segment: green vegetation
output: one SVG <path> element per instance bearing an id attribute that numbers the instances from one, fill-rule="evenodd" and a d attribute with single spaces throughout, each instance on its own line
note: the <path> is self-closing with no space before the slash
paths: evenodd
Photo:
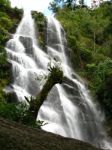
<path id="1" fill-rule="evenodd" d="M 44 35 L 45 31 L 45 28 L 46 20 L 45 16 L 41 13 L 40 12 L 32 11 L 32 15 L 35 21 L 36 26 L 38 30 L 36 34 L 36 36 L 38 39 L 39 44 L 42 49 L 46 48 L 45 47 L 45 33 Z"/>
<path id="2" fill-rule="evenodd" d="M 0 13 L 0 46 L 0 79 L 1 83 L 0 88 L 0 117 L 7 118 L 7 119 L 15 121 L 32 126 L 35 126 L 39 128 L 44 125 L 44 122 L 39 120 L 37 122 L 36 120 L 38 113 L 39 110 L 41 106 L 46 98 L 48 94 L 48 93 L 54 85 L 54 84 L 63 82 L 62 81 L 63 76 L 63 72 L 57 67 L 50 67 L 49 70 L 50 73 L 49 73 L 47 81 L 42 90 L 39 94 L 35 99 L 31 97 L 31 101 L 29 101 L 26 97 L 27 103 L 28 101 L 30 105 L 29 106 L 25 103 L 9 103 L 7 102 L 11 102 L 12 96 L 9 94 L 6 95 L 3 91 L 3 88 L 8 84 L 10 76 L 9 77 L 11 65 L 7 62 L 7 57 L 5 47 L 5 45 L 8 40 L 11 36 L 11 33 L 14 33 L 17 26 L 20 20 L 22 15 L 22 11 L 17 9 L 18 8 L 12 9 L 10 6 L 10 5 L 9 1 L 5 0 L 2 1 L 0 3 L 1 8 Z M 35 20 L 35 22 L 39 29 L 38 35 L 37 36 L 39 39 L 40 46 L 44 47 L 45 46 L 44 35 L 45 18 L 42 13 L 34 12 L 33 10 L 32 15 Z"/>
<path id="3" fill-rule="evenodd" d="M 29 104 L 29 106 L 27 114 L 28 118 L 27 119 L 27 123 L 31 123 L 35 124 L 40 108 L 46 99 L 53 86 L 58 83 L 61 84 L 63 81 L 64 75 L 63 77 L 63 72 L 60 67 L 51 67 L 50 65 L 49 72 L 50 72 L 47 78 L 47 80 L 39 94 L 36 97 L 36 98 L 31 97 L 30 100 L 26 97 L 26 99 Z"/>
<path id="4" fill-rule="evenodd" d="M 46 124 L 47 123 L 43 123 L 45 122 L 39 120 L 34 122 L 31 122 L 31 117 L 32 116 L 28 115 L 28 105 L 25 103 L 20 102 L 15 104 L 15 103 L 0 102 L 0 117 L 7 119 L 11 121 L 13 121 L 27 125 L 38 128 L 40 129 L 42 126 Z M 27 121 L 30 120 L 30 122 Z"/>
<path id="5" fill-rule="evenodd" d="M 112 12 L 112 3 L 108 2 L 102 3 L 100 7 L 93 10 L 90 9 L 82 5 L 78 6 L 70 7 L 64 4 L 62 8 L 60 8 L 58 0 L 55 0 L 57 9 L 51 5 L 53 11 L 55 8 L 54 12 L 56 12 L 56 16 L 61 23 L 65 30 L 67 38 L 69 48 L 71 49 L 70 52 L 70 57 L 74 70 L 84 78 L 85 78 L 88 83 L 88 87 L 92 92 L 94 96 L 100 103 L 102 107 L 105 111 L 108 122 L 112 121 Z"/>
<path id="6" fill-rule="evenodd" d="M 68 0 L 64 1 L 60 0 L 55 0 L 51 5 L 51 9 L 56 13 L 56 17 L 59 19 L 65 30 L 67 38 L 68 44 L 69 49 L 70 47 L 70 57 L 74 70 L 78 72 L 82 77 L 86 79 L 89 88 L 92 92 L 94 96 L 99 102 L 106 113 L 107 120 L 111 125 L 112 119 L 112 60 L 112 22 L 111 24 L 112 16 L 112 2 L 107 2 L 103 3 L 99 8 L 92 10 L 84 6 L 84 0 L 80 1 L 81 5 L 76 7 L 76 5 L 72 6 L 72 0 Z M 7 40 L 11 37 L 11 33 L 14 33 L 17 26 L 21 18 L 22 14 L 22 10 L 18 10 L 17 8 L 11 9 L 9 0 L 1 0 L 0 3 L 0 84 L 0 116 L 16 121 L 25 123 L 26 125 L 29 121 L 32 125 L 31 119 L 32 115 L 29 113 L 28 115 L 28 110 L 34 110 L 34 103 L 38 103 L 38 108 L 36 108 L 36 113 L 33 118 L 35 119 L 42 104 L 49 92 L 53 85 L 57 83 L 61 83 L 62 81 L 63 74 L 61 70 L 54 68 L 50 68 L 50 74 L 46 83 L 42 90 L 39 94 L 36 99 L 33 99 L 29 102 L 33 107 L 28 108 L 26 105 L 20 103 L 18 104 L 10 104 L 6 103 L 6 96 L 3 91 L 3 89 L 9 81 L 10 64 L 7 63 L 6 56 L 5 45 Z M 36 34 L 39 40 L 38 41 L 41 47 L 45 50 L 45 36 L 44 36 L 46 21 L 45 17 L 42 13 L 34 12 L 33 10 L 32 15 L 39 30 Z M 37 123 L 38 127 L 43 126 L 43 122 L 40 121 Z M 112 127 L 108 130 L 112 132 Z M 61 80 L 58 79 L 61 77 Z M 109 134 L 112 135 L 112 133 Z"/>
<path id="7" fill-rule="evenodd" d="M 49 71 L 50 72 L 47 78 L 47 80 L 45 84 L 40 92 L 36 97 L 37 98 L 31 97 L 30 98 L 30 99 L 26 97 L 25 98 L 29 105 L 26 105 L 28 104 L 22 102 L 14 103 L 8 103 L 7 97 L 9 99 L 8 95 L 5 96 L 5 100 L 1 102 L 0 103 L 0 117 L 6 118 L 10 120 L 35 127 L 42 128 L 40 127 L 46 124 L 42 121 L 38 120 L 38 121 L 36 120 L 38 115 L 39 110 L 43 103 L 46 99 L 48 94 L 52 88 L 55 84 L 60 83 L 60 85 L 63 81 L 63 72 L 60 67 L 51 67 L 50 66 Z"/>
<path id="8" fill-rule="evenodd" d="M 12 33 L 14 33 L 17 26 L 21 18 L 22 14 L 22 10 L 18 10 L 17 8 L 12 9 L 10 6 L 10 2 L 7 0 L 0 0 L 0 84 L 1 82 L 0 87 L 0 101 L 4 101 L 5 97 L 4 97 L 5 95 L 3 91 L 4 86 L 5 87 L 9 80 L 9 74 L 10 66 L 7 61 L 6 58 L 6 56 L 5 45 L 7 41 L 11 36 Z"/>

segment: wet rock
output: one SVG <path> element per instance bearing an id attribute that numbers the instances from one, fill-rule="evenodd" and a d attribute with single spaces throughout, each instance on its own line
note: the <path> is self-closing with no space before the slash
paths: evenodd
<path id="1" fill-rule="evenodd" d="M 29 55 L 32 55 L 33 47 L 33 43 L 31 38 L 30 37 L 26 37 L 20 36 L 19 38 L 22 44 L 24 45 L 26 53 Z"/>
<path id="2" fill-rule="evenodd" d="M 9 75 L 9 82 L 12 84 L 14 81 L 14 79 L 12 71 L 12 63 L 8 62 L 7 65 L 8 63 Z"/>
<path id="3" fill-rule="evenodd" d="M 11 103 L 15 103 L 19 101 L 18 100 L 17 96 L 15 92 L 10 92 L 12 93 L 8 93 L 7 96 L 7 102 Z"/>
<path id="4" fill-rule="evenodd" d="M 12 86 L 10 85 L 11 86 L 6 86 L 4 90 L 5 94 L 5 95 L 7 102 L 11 103 L 15 103 L 18 102 L 18 98 Z"/>

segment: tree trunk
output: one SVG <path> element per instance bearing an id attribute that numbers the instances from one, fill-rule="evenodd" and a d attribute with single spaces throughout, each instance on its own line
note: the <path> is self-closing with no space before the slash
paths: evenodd
<path id="1" fill-rule="evenodd" d="M 94 55 L 96 52 L 96 45 L 95 40 L 96 42 L 96 35 L 94 31 Z"/>
<path id="2" fill-rule="evenodd" d="M 48 94 L 52 88 L 55 84 L 59 83 L 61 84 L 63 80 L 63 71 L 58 68 L 49 68 L 51 69 L 50 72 L 50 73 L 46 82 L 39 94 L 37 95 L 35 99 L 32 99 L 29 103 L 30 106 L 28 112 L 30 115 L 32 119 L 32 122 L 36 122 L 36 121 L 38 114 L 40 108 L 43 103 L 46 99 L 48 95 Z M 31 121 L 30 119 L 29 121 Z"/>

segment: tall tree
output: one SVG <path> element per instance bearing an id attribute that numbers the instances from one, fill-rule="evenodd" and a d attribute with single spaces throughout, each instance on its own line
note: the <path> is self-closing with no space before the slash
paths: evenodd
<path id="1" fill-rule="evenodd" d="M 65 7 L 63 6 L 74 8 L 72 7 L 76 6 L 76 0 L 53 0 L 52 4 L 51 2 L 50 4 L 50 8 L 54 13 L 58 12 L 58 11 L 60 7 Z"/>
<path id="2" fill-rule="evenodd" d="M 2 5 L 10 7 L 10 1 L 8 0 L 0 0 L 0 5 Z"/>

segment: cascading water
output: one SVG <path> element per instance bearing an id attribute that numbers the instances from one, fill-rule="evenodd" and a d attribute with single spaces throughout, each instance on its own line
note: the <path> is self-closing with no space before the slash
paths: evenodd
<path id="1" fill-rule="evenodd" d="M 40 91 L 40 87 L 39 83 L 36 79 L 36 77 L 46 70 L 48 62 L 48 59 L 46 54 L 36 46 L 36 39 L 35 35 L 34 22 L 32 19 L 31 14 L 29 11 L 25 11 L 23 18 L 19 26 L 15 35 L 13 35 L 13 39 L 9 40 L 7 44 L 6 49 L 8 56 L 8 60 L 12 67 L 13 81 L 9 88 L 8 86 L 6 89 L 7 92 L 15 92 L 18 98 L 18 100 L 24 100 L 24 96 L 26 95 L 27 96 L 33 95 L 34 96 Z M 43 60 L 46 63 L 44 64 L 43 65 Z"/>
<path id="2" fill-rule="evenodd" d="M 65 78 L 65 82 L 61 85 L 56 85 L 50 92 L 46 100 L 41 108 L 39 112 L 38 119 L 43 120 L 49 124 L 43 126 L 43 129 L 48 131 L 62 135 L 66 137 L 76 138 L 93 144 L 99 147 L 110 148 L 111 150 L 111 146 L 107 140 L 106 134 L 104 133 L 103 128 L 101 123 L 101 119 L 97 110 L 90 97 L 88 92 L 83 83 L 82 79 L 79 78 L 77 74 L 75 74 L 70 66 L 69 61 L 67 57 L 67 46 L 65 37 L 63 29 L 59 23 L 55 18 L 48 18 L 47 31 L 47 53 L 40 49 L 36 41 L 35 30 L 34 22 L 31 16 L 31 12 L 25 11 L 23 18 L 18 28 L 16 33 L 13 37 L 13 39 L 9 40 L 7 44 L 6 49 L 8 56 L 8 60 L 12 67 L 12 74 L 13 78 L 12 82 L 9 87 L 6 88 L 6 91 L 15 93 L 20 101 L 24 100 L 24 96 L 35 96 L 39 92 L 42 87 L 41 83 L 36 78 L 42 73 L 47 73 L 47 66 L 50 60 L 56 60 L 57 62 L 61 62 L 61 65 L 64 72 Z"/>

